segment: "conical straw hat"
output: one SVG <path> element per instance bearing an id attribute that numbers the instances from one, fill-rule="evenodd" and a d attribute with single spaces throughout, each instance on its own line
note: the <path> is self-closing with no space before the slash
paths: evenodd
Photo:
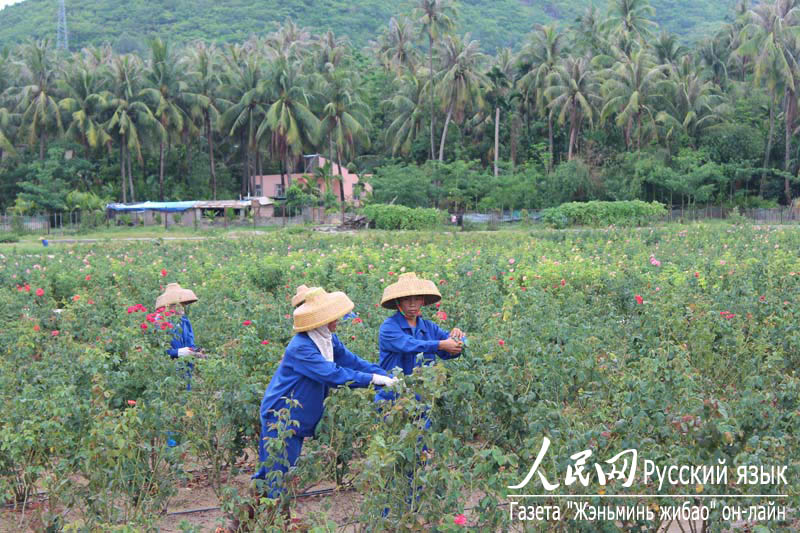
<path id="1" fill-rule="evenodd" d="M 308 291 L 315 287 L 308 287 L 304 284 L 297 287 L 295 296 L 292 298 L 291 302 L 293 307 L 296 307 L 302 304 Z"/>
<path id="2" fill-rule="evenodd" d="M 310 288 L 305 295 L 305 302 L 296 309 L 293 314 L 294 322 L 294 331 L 299 332 L 310 331 L 340 318 L 355 308 L 353 302 L 342 292 L 327 293 L 323 288 Z"/>
<path id="3" fill-rule="evenodd" d="M 381 304 L 384 308 L 396 310 L 396 299 L 416 295 L 425 297 L 425 301 L 424 305 L 429 305 L 437 302 L 441 299 L 441 295 L 436 286 L 432 281 L 418 278 L 414 272 L 409 272 L 400 275 L 397 282 L 390 285 L 384 289 Z"/>
<path id="4" fill-rule="evenodd" d="M 197 301 L 198 299 L 192 290 L 181 288 L 178 283 L 169 283 L 166 287 L 164 293 L 159 296 L 156 301 L 156 309 L 169 306 L 173 304 L 184 303 L 189 304 Z"/>

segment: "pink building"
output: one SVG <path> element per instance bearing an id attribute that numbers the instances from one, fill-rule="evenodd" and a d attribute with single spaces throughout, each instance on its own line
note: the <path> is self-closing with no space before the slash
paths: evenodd
<path id="1" fill-rule="evenodd" d="M 344 175 L 344 191 L 345 201 L 357 203 L 365 191 L 372 191 L 371 186 L 366 183 L 359 183 L 359 177 L 346 169 L 341 167 L 338 163 L 332 162 L 332 174 L 335 176 Z M 281 187 L 281 174 L 254 176 L 255 196 L 284 197 L 284 192 Z M 285 176 L 287 187 L 296 182 L 306 183 L 308 179 L 313 179 L 315 169 L 324 166 L 328 160 L 319 154 L 304 156 L 305 164 L 305 173 L 293 173 Z M 339 202 L 341 201 L 340 190 L 337 180 L 332 183 L 333 192 Z M 321 179 L 317 179 L 317 186 L 325 194 L 325 182 Z M 353 196 L 353 190 L 356 185 L 361 185 L 360 192 Z"/>

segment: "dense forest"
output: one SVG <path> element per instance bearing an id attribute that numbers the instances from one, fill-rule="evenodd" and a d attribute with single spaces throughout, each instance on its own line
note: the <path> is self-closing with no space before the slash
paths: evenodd
<path id="1" fill-rule="evenodd" d="M 306 29 L 301 18 L 286 20 L 273 31 L 226 45 L 199 40 L 187 44 L 156 38 L 140 52 L 122 53 L 108 43 L 68 53 L 47 40 L 31 41 L 0 53 L 0 208 L 27 212 L 97 206 L 108 200 L 231 198 L 252 193 L 252 175 L 296 171 L 304 153 L 322 153 L 371 178 L 375 200 L 450 209 L 541 208 L 572 200 L 636 198 L 680 205 L 714 203 L 747 207 L 790 203 L 798 188 L 797 102 L 800 78 L 800 0 L 778 0 L 750 6 L 744 1 L 728 12 L 729 23 L 691 46 L 661 29 L 647 0 L 611 0 L 603 11 L 590 6 L 566 25 L 536 25 L 516 46 L 488 54 L 474 35 L 458 33 L 474 4 L 441 0 L 415 0 L 370 35 L 368 46 L 358 47 L 347 33 Z M 316 189 L 293 186 L 287 192 L 288 202 L 334 204 Z M 336 180 L 324 167 L 319 178 Z"/>
<path id="2" fill-rule="evenodd" d="M 346 36 L 356 48 L 366 46 L 394 14 L 411 11 L 414 6 L 413 0 L 360 0 L 356 2 L 341 0 L 228 0 L 221 2 L 206 0 L 162 0 L 157 2 L 109 0 L 99 2 L 91 0 L 66 0 L 70 46 L 76 50 L 91 45 L 111 44 L 116 53 L 146 52 L 148 39 L 157 37 L 178 44 L 201 40 L 218 44 L 243 42 L 254 35 L 261 35 L 276 30 L 287 18 L 314 33 L 333 31 L 339 36 Z M 534 24 L 571 23 L 589 4 L 582 0 L 462 0 L 456 5 L 461 15 L 453 28 L 456 34 L 469 33 L 481 43 L 484 52 L 493 53 L 505 47 L 517 50 Z M 665 31 L 676 34 L 683 41 L 694 41 L 717 30 L 726 18 L 730 19 L 736 0 L 653 0 L 653 18 Z M 26 0 L 2 11 L 0 18 L 0 47 L 20 44 L 29 39 L 55 38 L 58 0 Z M 606 9 L 606 0 L 598 0 L 593 3 L 600 10 Z"/>

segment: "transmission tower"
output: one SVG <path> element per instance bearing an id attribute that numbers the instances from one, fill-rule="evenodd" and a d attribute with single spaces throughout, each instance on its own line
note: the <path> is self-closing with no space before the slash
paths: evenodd
<path id="1" fill-rule="evenodd" d="M 59 0 L 58 20 L 57 29 L 57 49 L 68 50 L 68 34 L 66 16 L 65 0 Z"/>

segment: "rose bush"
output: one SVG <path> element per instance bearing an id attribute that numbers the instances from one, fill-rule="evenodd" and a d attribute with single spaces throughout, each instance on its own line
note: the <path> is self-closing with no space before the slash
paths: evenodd
<path id="1" fill-rule="evenodd" d="M 316 439 L 309 440 L 294 475 L 306 483 L 326 480 L 356 487 L 362 501 L 353 522 L 379 524 L 387 507 L 397 530 L 477 528 L 486 531 L 508 529 L 507 488 L 523 479 L 546 437 L 552 441 L 544 471 L 563 493 L 594 493 L 598 486 L 563 485 L 570 455 L 589 448 L 598 462 L 630 447 L 660 465 L 715 465 L 724 460 L 733 473 L 739 465 L 789 465 L 790 486 L 704 486 L 705 494 L 790 493 L 790 507 L 798 507 L 797 428 L 800 417 L 800 327 L 797 320 L 800 301 L 800 235 L 796 230 L 723 225 L 695 225 L 641 229 L 513 232 L 446 234 L 369 232 L 347 236 L 277 233 L 250 239 L 171 243 L 169 247 L 120 242 L 47 250 L 48 254 L 0 254 L 0 500 L 25 506 L 37 491 L 48 491 L 49 505 L 36 507 L 43 523 L 57 524 L 63 508 L 76 508 L 89 526 L 104 528 L 121 521 L 150 528 L 183 474 L 184 456 L 208 466 L 210 481 L 227 508 L 234 509 L 230 481 L 244 452 L 257 447 L 259 401 L 292 333 L 291 298 L 300 283 L 345 291 L 355 303 L 358 320 L 342 321 L 337 334 L 353 352 L 376 362 L 378 328 L 389 313 L 378 306 L 383 288 L 408 270 L 435 281 L 444 297 L 440 308 L 425 308 L 425 315 L 447 328 L 458 327 L 469 334 L 466 355 L 406 378 L 398 402 L 380 414 L 371 390 L 340 389 L 331 394 Z M 172 317 L 153 315 L 156 296 L 172 281 L 193 289 L 201 300 L 188 308 L 197 342 L 210 357 L 195 362 L 191 392 L 186 391 L 185 367 L 165 355 Z M 653 531 L 659 524 L 615 523 L 584 525 L 563 522 L 562 530 Z M 607 493 L 655 493 L 658 488 L 641 486 L 641 475 L 629 490 L 612 483 Z M 428 406 L 432 430 L 421 430 L 418 417 L 423 404 Z M 662 494 L 683 494 L 697 487 L 663 486 Z M 718 510 L 708 520 L 717 530 L 726 527 Z M 415 471 L 415 498 L 409 500 L 408 471 Z M 684 501 L 660 498 L 644 504 L 667 505 Z M 177 447 L 165 445 L 174 435 Z"/>

